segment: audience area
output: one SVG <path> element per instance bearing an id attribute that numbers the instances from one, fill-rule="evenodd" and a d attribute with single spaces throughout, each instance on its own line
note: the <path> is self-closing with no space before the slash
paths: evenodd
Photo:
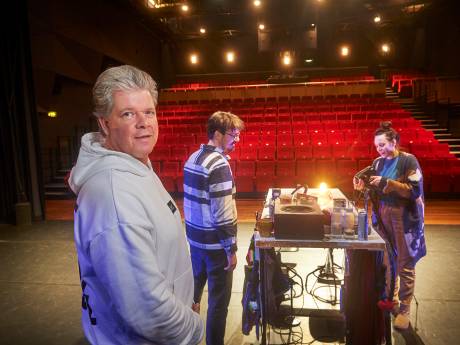
<path id="1" fill-rule="evenodd" d="M 380 96 L 364 95 L 332 95 L 309 97 L 294 97 L 235 99 L 214 99 L 178 104 L 160 104 L 158 111 L 160 134 L 157 145 L 150 157 L 162 181 L 169 192 L 183 192 L 182 167 L 189 154 L 208 141 L 206 133 L 206 119 L 216 110 L 232 111 L 245 121 L 246 128 L 230 160 L 238 192 L 248 196 L 263 193 L 270 187 L 290 187 L 300 183 L 312 186 L 325 182 L 348 193 L 352 192 L 351 179 L 356 172 L 369 165 L 376 156 L 373 144 L 374 131 L 381 121 L 389 120 L 401 135 L 401 145 L 403 150 L 414 153 L 420 161 L 424 172 L 426 193 L 439 193 L 460 192 L 460 167 L 458 159 L 450 153 L 448 145 L 437 141 L 432 132 L 423 128 L 420 121 L 415 119 L 398 103 Z"/>

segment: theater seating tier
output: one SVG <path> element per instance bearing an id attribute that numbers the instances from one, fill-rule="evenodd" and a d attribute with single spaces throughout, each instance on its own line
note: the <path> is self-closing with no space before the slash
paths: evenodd
<path id="1" fill-rule="evenodd" d="M 198 149 L 199 145 L 208 141 L 205 125 L 210 114 L 217 110 L 229 110 L 240 116 L 245 121 L 246 127 L 236 148 L 229 156 L 238 192 L 251 194 L 264 193 L 270 187 L 293 187 L 298 183 L 315 186 L 322 182 L 338 187 L 347 193 L 352 193 L 352 178 L 357 171 L 369 165 L 377 155 L 373 146 L 374 132 L 381 120 L 391 120 L 394 128 L 401 134 L 402 149 L 415 154 L 421 163 L 424 174 L 426 191 L 434 193 L 460 192 L 460 163 L 449 151 L 448 145 L 438 142 L 431 131 L 424 130 L 419 122 L 397 104 L 384 99 L 375 97 L 350 100 L 321 100 L 306 102 L 297 101 L 279 102 L 213 102 L 197 105 L 159 106 L 160 133 L 157 144 L 150 157 L 155 169 L 169 192 L 183 192 L 183 164 L 190 154 Z"/>

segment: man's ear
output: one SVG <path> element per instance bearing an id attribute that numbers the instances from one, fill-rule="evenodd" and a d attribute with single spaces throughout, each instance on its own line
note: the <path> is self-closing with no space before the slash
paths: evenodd
<path id="1" fill-rule="evenodd" d="M 220 141 L 222 138 L 224 134 L 218 130 L 216 130 L 213 135 L 213 140 L 217 140 Z"/>
<path id="2" fill-rule="evenodd" d="M 101 132 L 104 136 L 108 136 L 109 130 L 108 125 L 108 121 L 103 117 L 99 117 L 98 119 L 97 117 L 98 124 Z"/>

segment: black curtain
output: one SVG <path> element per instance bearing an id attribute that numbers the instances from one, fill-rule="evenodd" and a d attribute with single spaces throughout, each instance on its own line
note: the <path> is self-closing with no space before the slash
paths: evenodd
<path id="1" fill-rule="evenodd" d="M 15 218 L 15 204 L 21 202 L 31 202 L 33 219 L 43 219 L 44 200 L 43 186 L 41 176 L 41 165 L 39 152 L 38 123 L 34 95 L 27 4 L 27 0 L 17 0 L 9 3 L 8 10 L 1 11 L 0 20 L 0 130 L 0 223 L 12 223 Z"/>

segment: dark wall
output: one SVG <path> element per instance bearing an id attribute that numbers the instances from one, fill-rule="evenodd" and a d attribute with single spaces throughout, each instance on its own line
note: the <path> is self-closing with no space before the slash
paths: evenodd
<path id="1" fill-rule="evenodd" d="M 426 66 L 427 70 L 440 75 L 460 75 L 460 64 L 459 60 L 460 54 L 460 2 L 456 1 L 450 1 L 443 0 L 433 3 L 433 9 L 428 13 L 426 23 Z"/>
<path id="2" fill-rule="evenodd" d="M 89 129 L 92 117 L 91 88 L 100 72 L 110 66 L 122 64 L 132 64 L 148 72 L 161 84 L 162 73 L 161 50 L 162 44 L 160 38 L 144 24 L 142 18 L 129 3 L 122 1 L 87 0 L 75 1 L 45 1 L 29 1 L 29 19 L 35 88 L 39 118 L 42 150 L 46 152 L 51 147 L 56 145 L 58 136 L 72 136 L 83 128 Z M 51 110 L 57 111 L 57 118 L 47 118 L 46 113 Z"/>

